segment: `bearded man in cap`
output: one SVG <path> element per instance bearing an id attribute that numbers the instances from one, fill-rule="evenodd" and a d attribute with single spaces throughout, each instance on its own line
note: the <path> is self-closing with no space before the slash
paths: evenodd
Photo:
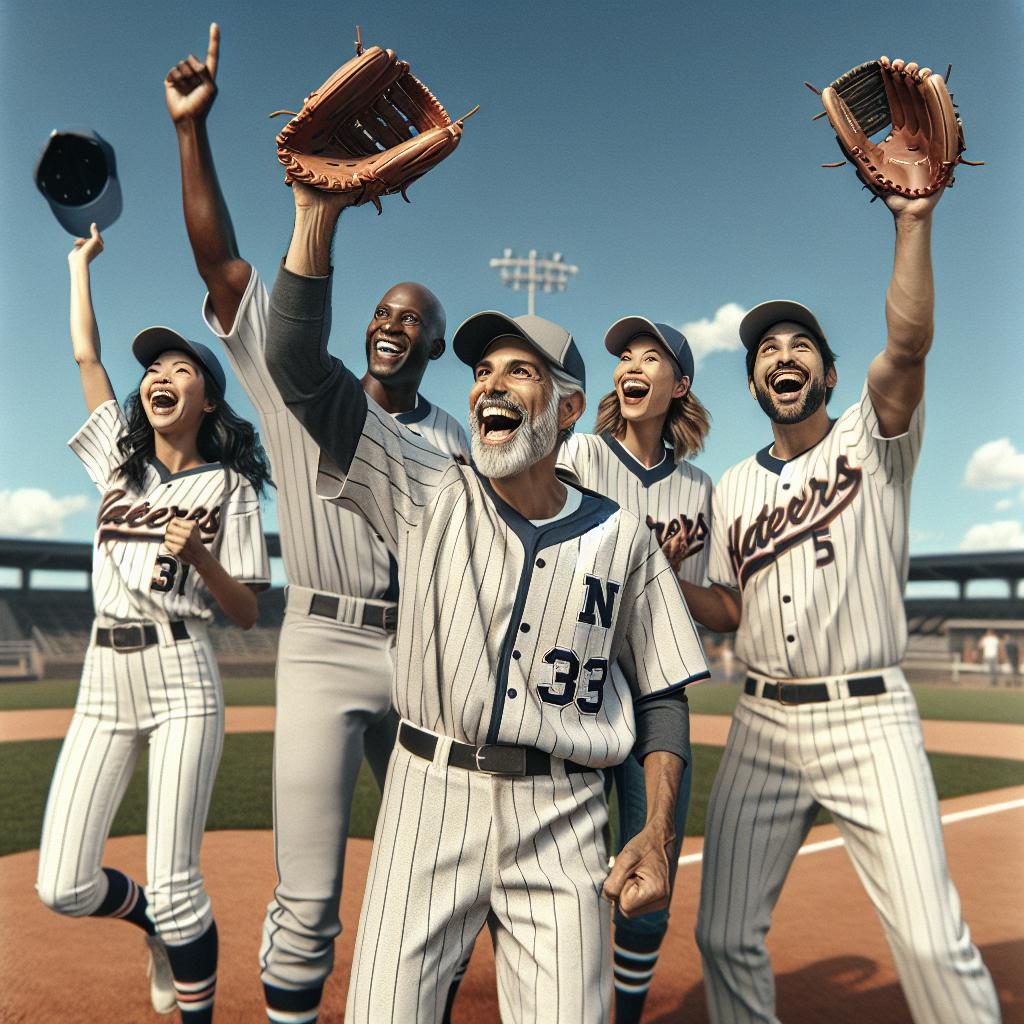
<path id="1" fill-rule="evenodd" d="M 454 351 L 474 372 L 469 404 L 474 468 L 441 455 L 377 407 L 350 371 L 326 350 L 330 301 L 330 246 L 346 197 L 296 187 L 297 216 L 290 246 L 270 302 L 267 364 L 284 400 L 321 449 L 318 493 L 366 518 L 397 560 L 400 596 L 393 703 L 403 719 L 383 796 L 348 994 L 347 1021 L 439 1021 L 454 973 L 484 922 L 493 933 L 502 1019 L 518 1021 L 605 1022 L 610 1009 L 610 899 L 625 913 L 643 913 L 667 900 L 673 816 L 687 728 L 682 687 L 707 675 L 703 653 L 671 567 L 649 528 L 612 501 L 562 483 L 554 473 L 559 445 L 584 410 L 585 367 L 570 332 L 544 319 L 482 312 L 468 318 L 453 336 Z M 648 788 L 648 824 L 622 851 L 608 876 L 602 770 L 623 760 L 632 750 L 643 763 Z"/>

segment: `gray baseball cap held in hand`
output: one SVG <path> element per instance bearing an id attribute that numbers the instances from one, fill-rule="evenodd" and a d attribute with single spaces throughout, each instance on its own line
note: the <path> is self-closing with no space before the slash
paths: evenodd
<path id="1" fill-rule="evenodd" d="M 535 315 L 525 315 L 513 318 L 497 311 L 482 311 L 467 318 L 456 331 L 452 340 L 453 349 L 460 360 L 472 368 L 479 362 L 488 346 L 500 337 L 510 336 L 522 339 L 535 349 L 550 363 L 563 370 L 580 384 L 581 389 L 585 389 L 585 365 L 571 334 L 558 324 Z"/>
<path id="2" fill-rule="evenodd" d="M 122 195 L 116 172 L 116 162 L 113 148 L 94 131 L 59 131 L 53 130 L 36 163 L 34 178 L 36 186 L 47 200 L 54 215 L 63 228 L 76 237 L 88 237 L 93 221 L 101 232 L 115 222 L 122 210 Z"/>

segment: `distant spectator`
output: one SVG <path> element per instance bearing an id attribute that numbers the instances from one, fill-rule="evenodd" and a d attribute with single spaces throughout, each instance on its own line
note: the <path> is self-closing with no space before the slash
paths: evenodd
<path id="1" fill-rule="evenodd" d="M 1020 686 L 1019 665 L 1019 644 L 1016 638 L 1013 634 L 1005 634 L 1003 640 L 1003 646 L 1012 676 L 1012 682 L 1014 686 Z"/>
<path id="2" fill-rule="evenodd" d="M 990 627 L 981 638 L 979 644 L 983 662 L 988 670 L 991 686 L 998 686 L 999 657 L 1000 642 L 998 637 Z"/>
<path id="3" fill-rule="evenodd" d="M 721 661 L 723 677 L 726 683 L 730 683 L 733 681 L 735 669 L 735 658 L 731 643 L 727 638 L 720 644 L 719 653 Z"/>

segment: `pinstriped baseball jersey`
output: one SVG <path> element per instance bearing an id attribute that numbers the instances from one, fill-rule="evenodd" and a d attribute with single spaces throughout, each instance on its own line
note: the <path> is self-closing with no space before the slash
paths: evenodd
<path id="1" fill-rule="evenodd" d="M 679 587 L 653 533 L 634 516 L 606 498 L 585 493 L 576 512 L 536 527 L 503 502 L 477 471 L 440 455 L 368 400 L 361 436 L 332 446 L 342 458 L 355 448 L 346 474 L 326 451 L 321 457 L 318 493 L 364 515 L 399 560 L 401 584 L 393 703 L 404 719 L 464 742 L 527 745 L 595 768 L 623 761 L 636 739 L 632 701 L 674 689 L 708 675 L 703 653 Z M 343 370 L 346 395 L 356 379 Z"/>
<path id="2" fill-rule="evenodd" d="M 571 475 L 584 487 L 607 496 L 623 507 L 635 512 L 654 532 L 660 544 L 683 531 L 689 540 L 678 575 L 682 579 L 700 586 L 705 583 L 710 549 L 710 535 L 712 483 L 707 474 L 684 460 L 676 461 L 672 450 L 666 447 L 663 460 L 657 465 L 649 468 L 642 465 L 627 448 L 609 433 L 599 435 L 573 434 L 561 449 L 558 461 L 559 470 Z"/>
<path id="3" fill-rule="evenodd" d="M 363 518 L 317 499 L 314 493 L 319 449 L 286 408 L 266 369 L 264 354 L 269 296 L 262 280 L 254 268 L 230 332 L 225 334 L 207 296 L 202 313 L 209 329 L 221 339 L 237 377 L 259 413 L 263 441 L 270 456 L 276 486 L 282 555 L 289 583 L 321 591 L 365 598 L 395 600 L 389 553 Z M 441 451 L 468 460 L 468 443 L 464 430 L 454 418 L 419 395 L 417 407 L 394 417 Z"/>
<path id="4" fill-rule="evenodd" d="M 907 640 L 903 595 L 909 564 L 908 537 L 909 502 L 912 474 L 921 445 L 924 415 L 923 403 L 915 410 L 907 433 L 884 439 L 866 385 L 859 401 L 834 421 L 828 435 L 807 452 L 785 463 L 773 457 L 767 448 L 725 472 L 716 489 L 710 579 L 742 591 L 742 617 L 736 640 L 736 656 L 764 675 L 787 677 L 845 675 L 901 663 Z"/>
<path id="5" fill-rule="evenodd" d="M 212 619 L 211 596 L 201 576 L 186 563 L 169 555 L 163 544 L 165 525 L 175 516 L 198 521 L 201 538 L 230 575 L 251 585 L 269 585 L 269 562 L 262 532 L 258 498 L 249 480 L 217 463 L 172 474 L 154 458 L 146 468 L 143 490 L 137 491 L 117 472 L 123 458 L 116 445 L 126 428 L 124 413 L 112 399 L 98 406 L 69 443 L 103 496 L 97 520 L 92 577 L 96 618 L 103 620 L 140 620 L 164 621 L 187 618 Z"/>

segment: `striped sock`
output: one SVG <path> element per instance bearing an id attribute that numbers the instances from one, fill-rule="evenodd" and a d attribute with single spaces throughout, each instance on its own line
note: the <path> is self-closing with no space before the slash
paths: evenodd
<path id="1" fill-rule="evenodd" d="M 614 979 L 616 1008 L 615 1013 L 616 1024 L 639 1024 L 659 953 L 661 937 L 659 936 L 655 947 L 644 951 L 627 948 L 617 939 L 614 945 Z"/>
<path id="2" fill-rule="evenodd" d="M 173 972 L 178 1005 L 183 1024 L 211 1024 L 217 975 L 218 940 L 216 924 L 212 923 L 203 935 L 189 943 L 166 946 Z"/>
<path id="3" fill-rule="evenodd" d="M 268 1021 L 274 1024 L 313 1024 L 317 1021 L 323 988 L 323 984 L 310 988 L 295 990 L 288 990 L 264 983 L 264 989 Z"/>
<path id="4" fill-rule="evenodd" d="M 148 904 L 144 890 L 135 881 L 118 871 L 107 868 L 102 868 L 108 882 L 108 891 L 103 901 L 91 916 L 120 918 L 128 921 L 142 929 L 148 934 L 155 934 L 155 929 L 147 913 Z"/>

